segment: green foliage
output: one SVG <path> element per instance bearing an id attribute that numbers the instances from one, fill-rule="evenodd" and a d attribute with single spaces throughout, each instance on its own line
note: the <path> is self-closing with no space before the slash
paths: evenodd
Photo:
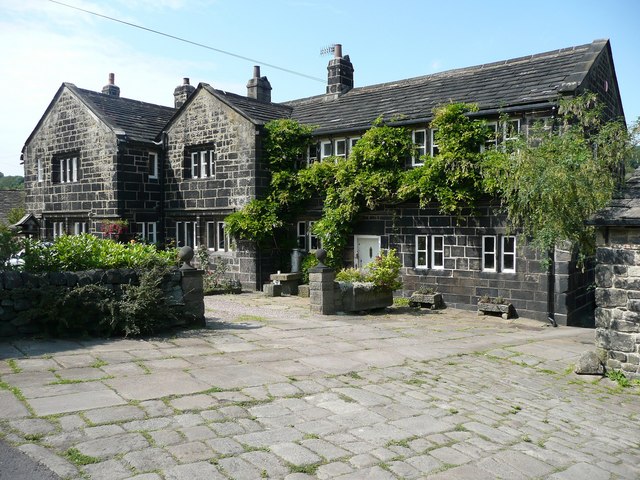
<path id="1" fill-rule="evenodd" d="M 400 260 L 397 255 L 395 249 L 391 249 L 387 252 L 383 252 L 363 269 L 347 268 L 340 270 L 336 275 L 336 280 L 347 282 L 370 282 L 374 284 L 376 288 L 392 290 L 396 290 L 402 288 L 402 283 L 399 279 L 400 274 L 400 270 L 402 266 Z"/>
<path id="2" fill-rule="evenodd" d="M 16 223 L 22 219 L 24 217 L 25 213 L 25 209 L 22 207 L 15 207 L 10 210 L 7 215 L 7 220 L 10 225 L 12 225 Z"/>
<path id="3" fill-rule="evenodd" d="M 631 383 L 621 370 L 607 370 L 606 375 L 609 379 L 617 383 L 620 387 L 625 388 L 631 386 Z"/>
<path id="4" fill-rule="evenodd" d="M 24 270 L 31 272 L 68 271 L 76 271 L 96 269 L 131 268 L 149 268 L 157 265 L 168 266 L 176 263 L 176 250 L 160 251 L 154 245 L 138 243 L 132 243 L 122 244 L 110 239 L 101 239 L 88 234 L 77 235 L 60 237 L 50 246 L 34 240 L 26 239 L 25 243 Z"/>
<path id="5" fill-rule="evenodd" d="M 0 270 L 12 268 L 8 265 L 6 263 L 12 255 L 18 253 L 22 247 L 22 242 L 16 238 L 12 231 L 4 224 L 0 223 Z"/>
<path id="6" fill-rule="evenodd" d="M 205 249 L 198 249 L 196 253 L 200 264 L 200 268 L 204 270 L 203 281 L 203 286 L 204 294 L 223 293 L 240 293 L 242 289 L 242 284 L 238 281 L 225 278 L 228 268 L 228 264 L 219 257 L 211 263 L 209 260 L 209 252 Z"/>
<path id="7" fill-rule="evenodd" d="M 583 255 L 592 254 L 595 246 L 594 228 L 586 225 L 585 220 L 598 210 L 606 206 L 611 198 L 629 150 L 629 136 L 622 122 L 603 122 L 594 94 L 586 94 L 580 97 L 561 101 L 559 111 L 565 121 L 559 134 L 538 123 L 529 133 L 529 138 L 518 140 L 512 153 L 495 153 L 486 160 L 484 173 L 486 190 L 499 197 L 511 224 L 532 239 L 532 244 L 545 252 L 562 241 L 569 241 L 580 248 Z"/>
<path id="8" fill-rule="evenodd" d="M 311 254 L 307 254 L 304 258 L 301 265 L 301 270 L 303 278 L 302 279 L 303 284 L 309 284 L 309 270 L 318 265 L 318 261 L 315 255 Z"/>
<path id="9" fill-rule="evenodd" d="M 364 282 L 368 281 L 366 272 L 364 270 L 350 267 L 351 268 L 344 268 L 337 272 L 335 280 L 340 281 L 353 283 L 354 282 Z"/>
<path id="10" fill-rule="evenodd" d="M 481 186 L 482 177 L 481 170 L 483 155 L 481 148 L 489 137 L 489 132 L 484 121 L 471 119 L 468 114 L 478 110 L 477 105 L 470 104 L 452 103 L 435 109 L 431 127 L 436 130 L 436 141 L 439 147 L 439 154 L 432 158 L 427 156 L 423 157 L 424 164 L 405 173 L 400 192 L 404 199 L 418 198 L 422 207 L 431 202 L 438 202 L 440 212 L 447 214 L 461 214 L 462 208 L 473 207 L 483 192 Z"/>
<path id="11" fill-rule="evenodd" d="M 264 149 L 266 153 L 266 161 L 272 171 L 290 171 L 297 168 L 297 163 L 306 156 L 307 149 L 311 142 L 314 127 L 310 126 L 302 125 L 293 120 L 287 119 L 282 119 L 269 122 L 265 125 L 266 138 L 264 144 Z"/>
<path id="12" fill-rule="evenodd" d="M 24 177 L 20 176 L 5 176 L 0 173 L 0 189 L 7 190 L 19 190 L 24 189 Z"/>
<path id="13" fill-rule="evenodd" d="M 396 253 L 395 249 L 390 249 L 385 253 L 384 251 L 371 262 L 368 266 L 369 273 L 368 280 L 374 283 L 377 287 L 392 290 L 396 290 L 402 288 L 402 283 L 399 279 L 400 271 L 402 265 L 400 260 Z"/>
<path id="14" fill-rule="evenodd" d="M 240 238 L 252 240 L 262 245 L 266 244 L 270 240 L 275 240 L 275 233 L 284 226 L 284 222 L 280 217 L 280 212 L 277 204 L 269 200 L 262 200 L 254 199 L 242 209 L 229 215 L 225 219 L 226 228 L 230 235 Z"/>

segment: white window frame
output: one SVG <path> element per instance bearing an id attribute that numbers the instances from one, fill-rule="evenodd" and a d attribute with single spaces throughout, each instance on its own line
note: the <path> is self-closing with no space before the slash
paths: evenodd
<path id="1" fill-rule="evenodd" d="M 439 151 L 439 146 L 437 142 L 435 140 L 435 133 L 436 133 L 438 129 L 434 129 L 433 128 L 429 129 L 429 153 L 431 157 L 432 157 L 436 156 Z M 433 153 L 436 151 L 437 149 L 437 153 Z"/>
<path id="2" fill-rule="evenodd" d="M 504 142 L 511 141 L 515 140 L 520 133 L 521 125 L 521 120 L 518 118 L 508 118 L 504 123 L 503 134 Z M 514 123 L 516 124 L 516 128 L 514 132 L 509 132 L 509 126 Z M 511 133 L 511 137 L 509 134 Z"/>
<path id="3" fill-rule="evenodd" d="M 43 163 L 41 158 L 37 158 L 37 180 L 38 182 L 42 182 L 43 180 Z"/>
<path id="4" fill-rule="evenodd" d="M 318 156 L 319 154 L 318 149 L 318 143 L 314 143 L 310 145 L 309 146 L 307 153 L 307 164 L 309 165 L 318 161 Z"/>
<path id="5" fill-rule="evenodd" d="M 85 233 L 87 233 L 87 223 L 85 222 L 74 222 L 74 235 L 79 235 Z"/>
<path id="6" fill-rule="evenodd" d="M 482 238 L 482 260 L 481 258 L 482 271 L 487 272 L 497 272 L 497 263 L 498 259 L 497 254 L 497 244 L 498 244 L 496 235 L 483 235 Z M 487 267 L 486 256 L 488 255 L 493 256 L 493 267 L 491 268 Z M 493 239 L 493 250 L 491 251 L 487 250 L 486 245 L 486 239 Z"/>
<path id="7" fill-rule="evenodd" d="M 320 159 L 321 161 L 328 157 L 332 156 L 332 142 L 329 140 L 325 140 L 320 142 Z M 328 154 L 324 154 L 326 153 L 325 149 L 328 145 Z"/>
<path id="8" fill-rule="evenodd" d="M 418 129 L 412 131 L 412 140 L 413 144 L 417 146 L 418 153 L 414 156 L 412 156 L 412 166 L 420 166 L 425 164 L 421 159 L 422 156 L 426 155 L 427 151 L 427 129 Z M 416 134 L 422 134 L 423 138 L 422 144 L 416 141 Z"/>
<path id="9" fill-rule="evenodd" d="M 499 142 L 499 138 L 498 134 L 499 130 L 498 121 L 490 121 L 485 124 L 491 130 L 493 134 L 493 138 L 487 139 L 481 147 L 481 151 L 484 151 L 489 148 L 494 148 L 498 146 Z"/>
<path id="10" fill-rule="evenodd" d="M 204 150 L 191 151 L 190 178 L 195 179 L 211 178 L 215 177 L 215 151 L 212 149 L 202 149 Z"/>
<path id="11" fill-rule="evenodd" d="M 307 221 L 297 221 L 296 231 L 297 245 L 299 249 L 307 251 Z"/>
<path id="12" fill-rule="evenodd" d="M 159 167 L 158 154 L 155 152 L 149 152 L 149 174 L 148 179 L 158 179 L 159 173 Z"/>
<path id="13" fill-rule="evenodd" d="M 198 221 L 176 221 L 176 246 L 179 247 L 186 246 L 190 246 L 195 249 L 199 248 L 198 247 Z M 189 245 L 189 241 L 191 239 L 193 240 L 192 245 Z"/>
<path id="14" fill-rule="evenodd" d="M 361 138 L 362 137 L 352 137 L 348 139 L 349 150 L 348 153 L 350 156 L 353 148 Z"/>
<path id="15" fill-rule="evenodd" d="M 316 222 L 314 221 L 309 221 L 307 226 L 308 238 L 308 250 L 311 252 L 315 251 L 318 249 L 322 248 L 321 244 L 321 240 L 318 236 L 313 233 L 313 227 Z"/>
<path id="16" fill-rule="evenodd" d="M 226 232 L 226 224 L 222 221 L 218 221 L 216 224 L 216 251 L 223 252 L 229 251 L 229 238 Z"/>
<path id="17" fill-rule="evenodd" d="M 65 235 L 65 233 L 64 222 L 52 222 L 52 235 L 54 240 Z"/>
<path id="18" fill-rule="evenodd" d="M 516 273 L 516 261 L 517 257 L 516 253 L 517 245 L 517 240 L 515 236 L 510 236 L 506 235 L 501 237 L 501 266 L 502 272 L 507 273 Z M 505 258 L 510 256 L 513 258 L 512 263 L 512 268 L 508 268 L 504 265 L 506 264 Z M 512 250 L 507 250 L 506 245 L 508 239 L 513 239 L 513 246 Z"/>
<path id="19" fill-rule="evenodd" d="M 137 232 L 142 240 L 148 242 L 153 243 L 157 243 L 157 222 L 136 222 L 136 228 Z"/>
<path id="20" fill-rule="evenodd" d="M 334 146 L 333 144 L 334 152 L 334 156 L 345 158 L 346 158 L 347 154 L 347 139 L 342 138 L 344 139 L 338 139 L 334 140 Z M 343 153 L 339 153 L 341 148 L 342 152 Z"/>
<path id="21" fill-rule="evenodd" d="M 444 251 L 445 244 L 443 235 L 431 235 L 431 252 L 430 258 L 431 264 L 431 268 L 435 270 L 444 270 L 445 256 L 445 249 Z M 442 259 L 440 263 L 436 262 L 436 254 L 442 254 Z M 439 239 L 441 242 L 441 247 L 436 249 L 436 243 Z"/>
<path id="22" fill-rule="evenodd" d="M 415 235 L 415 257 L 414 264 L 416 269 L 427 269 L 429 260 L 429 235 Z M 419 260 L 421 254 L 424 254 L 424 262 L 421 263 Z M 422 240 L 424 243 L 424 248 L 420 248 Z"/>

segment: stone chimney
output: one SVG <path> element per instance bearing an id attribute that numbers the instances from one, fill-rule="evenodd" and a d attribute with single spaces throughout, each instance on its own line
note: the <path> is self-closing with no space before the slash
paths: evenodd
<path id="1" fill-rule="evenodd" d="M 253 78 L 250 79 L 247 84 L 247 97 L 256 99 L 265 102 L 271 102 L 271 92 L 272 88 L 266 76 L 260 76 L 260 66 L 254 66 L 253 73 Z"/>
<path id="2" fill-rule="evenodd" d="M 354 87 L 354 83 L 353 76 L 354 70 L 353 66 L 348 55 L 342 56 L 342 44 L 336 44 L 334 51 L 334 58 L 330 60 L 327 68 L 328 72 L 328 82 L 326 90 L 326 94 L 331 94 L 338 96 L 347 92 Z"/>
<path id="3" fill-rule="evenodd" d="M 190 80 L 186 76 L 183 80 L 183 84 L 178 86 L 174 90 L 174 105 L 176 109 L 181 107 L 193 93 L 196 89 L 194 86 L 190 85 Z"/>
<path id="4" fill-rule="evenodd" d="M 102 93 L 108 95 L 118 97 L 120 96 L 120 89 L 119 87 L 115 85 L 115 75 L 114 73 L 110 73 L 108 79 L 108 84 L 103 87 L 102 89 Z"/>

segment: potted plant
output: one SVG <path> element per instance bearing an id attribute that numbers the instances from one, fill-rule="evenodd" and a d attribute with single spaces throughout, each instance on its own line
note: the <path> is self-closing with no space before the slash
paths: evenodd
<path id="1" fill-rule="evenodd" d="M 478 315 L 496 314 L 500 314 L 504 320 L 515 316 L 515 310 L 512 304 L 500 296 L 492 298 L 486 295 L 480 297 L 478 303 Z"/>
<path id="2" fill-rule="evenodd" d="M 337 309 L 343 311 L 360 311 L 384 308 L 393 304 L 393 291 L 400 288 L 402 284 L 399 280 L 399 275 L 401 264 L 393 248 L 386 252 L 382 252 L 373 262 L 363 269 L 350 268 L 341 270 L 336 276 L 337 285 L 336 292 L 338 298 Z"/>
<path id="3" fill-rule="evenodd" d="M 410 307 L 420 307 L 429 308 L 433 310 L 440 309 L 445 307 L 444 302 L 442 298 L 442 294 L 437 292 L 432 287 L 424 287 L 412 293 L 409 302 Z"/>

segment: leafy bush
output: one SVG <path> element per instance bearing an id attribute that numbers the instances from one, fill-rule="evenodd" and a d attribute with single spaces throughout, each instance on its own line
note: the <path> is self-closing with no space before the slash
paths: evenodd
<path id="1" fill-rule="evenodd" d="M 307 254 L 304 258 L 302 262 L 301 269 L 303 277 L 301 281 L 305 284 L 309 284 L 309 270 L 316 266 L 318 263 L 316 256 L 312 254 Z"/>
<path id="2" fill-rule="evenodd" d="M 5 224 L 0 224 L 0 269 L 7 269 L 12 268 L 7 263 L 10 257 L 20 251 L 22 247 L 22 243 L 18 240 L 10 229 Z"/>
<path id="3" fill-rule="evenodd" d="M 336 276 L 336 280 L 347 282 L 370 282 L 374 284 L 376 288 L 394 290 L 400 289 L 403 283 L 399 280 L 400 270 L 402 265 L 396 253 L 395 249 L 390 249 L 387 253 L 383 252 L 372 262 L 363 269 L 348 268 L 340 270 Z"/>
<path id="4" fill-rule="evenodd" d="M 368 278 L 378 287 L 392 290 L 396 290 L 402 288 L 402 283 L 399 279 L 400 271 L 402 265 L 396 253 L 396 249 L 390 249 L 387 253 L 381 252 L 369 266 L 369 273 Z"/>
<path id="5" fill-rule="evenodd" d="M 176 263 L 177 254 L 175 250 L 160 251 L 153 245 L 138 243 L 132 243 L 122 244 L 110 239 L 101 239 L 88 234 L 59 237 L 52 245 L 29 239 L 25 240 L 24 269 L 29 272 L 76 271 L 95 269 L 133 268 L 150 268 L 156 265 L 168 266 Z"/>
<path id="6" fill-rule="evenodd" d="M 336 273 L 336 280 L 340 281 L 349 282 L 365 282 L 369 281 L 368 276 L 366 272 L 360 269 L 354 268 L 345 268 Z"/>

